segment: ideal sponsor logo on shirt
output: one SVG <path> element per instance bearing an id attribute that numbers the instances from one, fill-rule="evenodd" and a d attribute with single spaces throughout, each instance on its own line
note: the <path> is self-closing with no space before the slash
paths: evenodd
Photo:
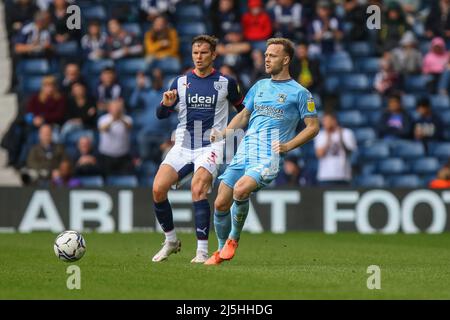
<path id="1" fill-rule="evenodd" d="M 212 108 L 216 101 L 216 95 L 208 96 L 202 96 L 198 94 L 192 95 L 188 94 L 188 102 L 191 108 Z"/>

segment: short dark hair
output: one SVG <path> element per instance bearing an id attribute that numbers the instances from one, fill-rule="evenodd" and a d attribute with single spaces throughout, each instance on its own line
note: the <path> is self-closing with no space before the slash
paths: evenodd
<path id="1" fill-rule="evenodd" d="M 289 57 L 292 62 L 292 60 L 294 55 L 295 49 L 294 43 L 290 40 L 285 38 L 271 38 L 267 40 L 267 47 L 269 47 L 271 45 L 282 45 L 285 52 Z"/>
<path id="2" fill-rule="evenodd" d="M 424 97 L 420 98 L 417 102 L 416 108 L 417 107 L 424 107 L 428 108 L 432 105 L 430 105 L 430 101 L 428 97 Z"/>
<path id="3" fill-rule="evenodd" d="M 199 35 L 195 37 L 194 38 L 191 44 L 193 45 L 196 43 L 205 43 L 209 44 L 212 52 L 215 52 L 216 50 L 217 43 L 218 41 L 216 37 L 208 35 Z"/>
<path id="4" fill-rule="evenodd" d="M 390 94 L 388 98 L 390 101 L 390 99 L 394 99 L 400 102 L 401 102 L 401 94 L 397 92 L 393 92 L 395 93 Z"/>

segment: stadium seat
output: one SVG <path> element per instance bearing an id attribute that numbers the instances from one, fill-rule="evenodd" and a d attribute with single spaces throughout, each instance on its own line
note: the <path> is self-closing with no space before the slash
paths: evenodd
<path id="1" fill-rule="evenodd" d="M 355 181 L 357 187 L 368 188 L 381 188 L 385 187 L 385 180 L 383 176 L 381 175 L 374 174 L 371 174 L 367 175 L 363 175 L 356 177 Z"/>
<path id="2" fill-rule="evenodd" d="M 447 127 L 450 126 L 450 110 L 444 110 L 446 111 L 441 111 L 439 114 L 440 117 L 443 122 Z"/>
<path id="3" fill-rule="evenodd" d="M 345 55 L 338 55 L 337 59 L 333 56 L 330 57 L 327 64 L 327 69 L 326 67 L 327 72 L 336 73 L 350 72 L 353 71 L 353 63 L 350 57 L 349 57 Z"/>
<path id="4" fill-rule="evenodd" d="M 422 182 L 420 178 L 416 175 L 399 175 L 401 176 L 396 176 L 388 178 L 389 184 L 390 186 L 396 188 L 417 188 L 421 186 Z"/>
<path id="5" fill-rule="evenodd" d="M 404 94 L 403 96 L 402 94 L 401 100 L 402 106 L 406 109 L 412 110 L 413 109 L 416 107 L 416 98 L 414 95 L 410 94 Z"/>
<path id="6" fill-rule="evenodd" d="M 410 159 L 413 158 L 417 158 L 425 156 L 425 151 L 424 146 L 423 144 L 419 142 L 403 141 L 399 141 L 392 145 L 392 155 L 398 157 Z"/>
<path id="7" fill-rule="evenodd" d="M 118 74 L 123 75 L 121 74 L 128 75 L 136 75 L 137 72 L 140 71 L 146 72 L 148 68 L 147 61 L 143 58 L 129 58 L 127 59 L 122 59 L 116 62 L 115 66 Z"/>
<path id="8" fill-rule="evenodd" d="M 143 33 L 141 27 L 139 23 L 123 23 L 122 25 L 123 29 L 139 38 L 141 38 L 143 37 Z"/>
<path id="9" fill-rule="evenodd" d="M 125 93 L 131 94 L 131 93 L 136 87 L 136 77 L 131 75 L 132 76 L 128 76 L 122 75 L 124 76 L 119 77 L 119 82 L 122 87 L 125 91 Z"/>
<path id="10" fill-rule="evenodd" d="M 446 110 L 450 110 L 450 100 L 448 96 L 446 95 L 432 95 L 430 99 L 431 105 L 434 109 L 438 109 L 438 110 L 442 109 Z"/>
<path id="11" fill-rule="evenodd" d="M 398 158 L 387 158 L 389 159 L 380 160 L 378 163 L 377 171 L 382 174 L 386 175 L 395 174 L 401 174 L 406 172 L 407 170 L 407 166 L 405 162 L 402 159 Z"/>
<path id="12" fill-rule="evenodd" d="M 109 67 L 114 67 L 114 63 L 113 60 L 107 59 L 99 59 L 101 60 L 89 61 L 84 65 L 84 72 L 88 78 L 92 77 L 96 78 L 101 72 L 104 68 Z"/>
<path id="13" fill-rule="evenodd" d="M 345 90 L 354 91 L 365 91 L 370 89 L 371 87 L 369 79 L 365 74 L 350 74 L 348 75 L 344 75 L 342 78 L 343 89 Z"/>
<path id="14" fill-rule="evenodd" d="M 339 76 L 334 75 L 336 76 L 330 75 L 332 76 L 327 76 L 325 80 L 325 89 L 327 92 L 328 93 L 337 93 L 338 90 L 340 86 L 340 80 Z"/>
<path id="15" fill-rule="evenodd" d="M 356 41 L 358 42 L 354 42 L 350 43 L 349 47 L 349 51 L 352 57 L 366 57 L 371 56 L 374 52 L 374 51 L 372 47 L 369 42 L 363 41 Z"/>
<path id="16" fill-rule="evenodd" d="M 376 133 L 374 129 L 370 127 L 366 127 L 362 128 L 356 128 L 354 131 L 355 136 L 358 144 L 362 144 L 368 142 L 374 141 L 376 138 Z"/>
<path id="17" fill-rule="evenodd" d="M 83 187 L 102 187 L 104 186 L 104 182 L 102 177 L 100 176 L 84 176 L 82 177 L 78 177 L 79 181 L 80 180 L 82 188 Z"/>
<path id="18" fill-rule="evenodd" d="M 436 144 L 432 147 L 430 151 L 431 155 L 440 159 L 447 160 L 445 159 L 450 159 L 450 142 L 446 142 L 444 143 L 440 143 Z"/>
<path id="19" fill-rule="evenodd" d="M 365 109 L 364 114 L 367 120 L 369 126 L 373 126 L 375 129 L 379 123 L 380 117 L 381 119 L 382 111 L 380 110 L 366 110 Z"/>
<path id="20" fill-rule="evenodd" d="M 360 111 L 354 110 L 352 111 L 342 111 L 338 112 L 337 117 L 340 124 L 345 127 L 360 127 L 366 125 L 366 120 L 364 116 Z"/>
<path id="21" fill-rule="evenodd" d="M 44 75 L 50 73 L 52 70 L 50 64 L 47 59 L 24 59 L 19 62 L 17 69 L 17 74 L 21 76 L 30 75 Z"/>
<path id="22" fill-rule="evenodd" d="M 376 142 L 371 145 L 365 147 L 362 151 L 362 157 L 368 160 L 384 159 L 390 156 L 390 150 L 388 144 L 382 141 L 377 141 L 379 142 Z"/>
<path id="23" fill-rule="evenodd" d="M 108 176 L 106 179 L 106 185 L 110 186 L 119 187 L 131 188 L 139 186 L 138 185 L 138 181 L 136 177 L 132 175 L 125 175 L 121 176 Z"/>
<path id="24" fill-rule="evenodd" d="M 420 93 L 427 93 L 427 84 L 431 78 L 427 75 L 411 75 L 406 77 L 405 76 L 404 84 L 405 90 L 409 92 Z"/>
<path id="25" fill-rule="evenodd" d="M 353 109 L 356 96 L 355 94 L 351 93 L 344 93 L 340 95 L 340 108 L 344 110 L 345 109 Z"/>
<path id="26" fill-rule="evenodd" d="M 96 20 L 105 21 L 107 17 L 106 11 L 104 7 L 101 5 L 88 5 L 82 7 L 81 10 L 84 20 Z"/>
<path id="27" fill-rule="evenodd" d="M 368 73 L 372 74 L 377 73 L 380 69 L 380 59 L 375 57 L 370 57 L 366 58 L 359 58 L 356 62 L 356 66 L 358 71 L 364 73 Z"/>
<path id="28" fill-rule="evenodd" d="M 204 14 L 201 8 L 197 5 L 185 5 L 181 4 L 177 6 L 175 15 L 176 17 L 176 21 L 200 21 L 204 18 Z"/>
<path id="29" fill-rule="evenodd" d="M 193 22 L 189 23 L 181 23 L 177 25 L 177 30 L 180 37 L 185 37 L 190 36 L 188 37 L 193 37 L 199 34 L 205 34 L 207 30 L 205 24 L 202 22 Z"/>
<path id="30" fill-rule="evenodd" d="M 58 56 L 65 57 L 78 57 L 79 55 L 79 47 L 77 42 L 75 41 L 70 41 L 66 42 L 60 43 L 55 46 L 55 52 Z"/>
<path id="31" fill-rule="evenodd" d="M 411 172 L 424 175 L 425 174 L 431 174 L 435 173 L 439 170 L 440 166 L 439 162 L 436 158 L 430 157 L 426 157 L 428 158 L 423 158 L 413 161 L 411 165 Z"/>
<path id="32" fill-rule="evenodd" d="M 38 92 L 40 89 L 43 76 L 26 76 L 21 79 L 20 84 L 20 91 L 25 94 L 29 94 Z"/>
<path id="33" fill-rule="evenodd" d="M 156 60 L 155 63 L 154 67 L 157 68 L 161 69 L 161 71 L 165 74 L 175 74 L 179 73 L 181 69 L 181 65 L 178 59 L 174 58 L 164 58 L 166 59 Z"/>
<path id="34" fill-rule="evenodd" d="M 381 109 L 382 105 L 382 101 L 381 97 L 377 94 L 362 94 L 358 95 L 356 100 L 355 103 L 355 108 L 360 109 L 366 110 Z"/>

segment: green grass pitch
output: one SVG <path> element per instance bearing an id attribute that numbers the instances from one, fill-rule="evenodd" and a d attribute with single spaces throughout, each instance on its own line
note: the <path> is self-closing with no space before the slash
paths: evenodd
<path id="1" fill-rule="evenodd" d="M 342 233 L 334 235 L 326 235 L 322 233 L 289 233 L 281 235 L 267 234 L 243 234 L 240 246 L 234 259 L 219 266 L 192 265 L 189 261 L 193 257 L 195 249 L 194 234 L 179 234 L 182 244 L 181 252 L 170 257 L 168 262 L 156 264 L 151 262 L 151 256 L 159 249 L 163 235 L 152 233 L 115 234 L 84 233 L 88 251 L 80 261 L 73 263 L 81 267 L 81 290 L 67 290 L 66 285 L 66 269 L 70 264 L 59 261 L 53 253 L 54 233 L 33 233 L 29 234 L 0 234 L 0 299 L 324 299 L 450 299 L 450 234 L 432 235 L 361 235 L 354 233 Z M 366 268 L 370 265 L 378 265 L 381 269 L 381 290 L 369 290 L 366 285 L 369 275 Z M 215 249 L 216 239 L 212 233 L 209 249 Z"/>

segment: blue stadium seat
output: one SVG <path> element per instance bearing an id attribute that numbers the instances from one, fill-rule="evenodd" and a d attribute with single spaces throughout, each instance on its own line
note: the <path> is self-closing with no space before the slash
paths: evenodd
<path id="1" fill-rule="evenodd" d="M 411 171 L 417 174 L 431 174 L 435 173 L 439 170 L 440 166 L 439 162 L 436 158 L 430 157 L 426 157 L 428 158 L 423 158 L 413 161 L 411 165 Z"/>
<path id="2" fill-rule="evenodd" d="M 376 142 L 371 145 L 367 146 L 362 150 L 362 157 L 368 160 L 384 159 L 389 157 L 390 153 L 389 145 L 386 143 L 382 141 L 377 141 L 379 142 Z"/>
<path id="3" fill-rule="evenodd" d="M 125 175 L 121 176 L 108 176 L 106 179 L 106 183 L 108 186 L 121 187 L 130 188 L 137 187 L 138 185 L 138 180 L 135 176 L 129 175 Z"/>
<path id="4" fill-rule="evenodd" d="M 364 162 L 364 163 L 361 168 L 361 174 L 364 176 L 372 175 L 376 174 L 376 171 L 377 167 L 375 162 Z"/>
<path id="5" fill-rule="evenodd" d="M 121 75 L 123 74 L 128 75 L 136 75 L 137 72 L 140 71 L 146 72 L 148 68 L 147 61 L 143 58 L 130 58 L 126 59 L 122 59 L 116 62 L 115 66 L 116 68 L 117 73 Z"/>
<path id="6" fill-rule="evenodd" d="M 366 58 L 360 58 L 356 61 L 356 65 L 359 72 L 372 74 L 377 73 L 380 69 L 380 59 L 375 57 L 370 57 Z"/>
<path id="7" fill-rule="evenodd" d="M 440 143 L 436 144 L 432 147 L 430 151 L 431 155 L 440 159 L 447 160 L 445 159 L 450 159 L 450 142 L 446 142 L 444 143 Z"/>
<path id="8" fill-rule="evenodd" d="M 55 52 L 58 56 L 67 57 L 78 57 L 80 52 L 79 48 L 78 43 L 77 41 L 70 41 L 66 42 L 60 43 L 55 46 Z"/>
<path id="9" fill-rule="evenodd" d="M 407 170 L 407 166 L 405 162 L 402 159 L 398 158 L 387 158 L 389 159 L 380 160 L 378 163 L 378 169 L 377 167 L 378 172 L 385 175 L 394 174 L 401 174 L 406 172 Z"/>
<path id="10" fill-rule="evenodd" d="M 401 102 L 404 108 L 412 110 L 413 109 L 416 107 L 416 101 L 417 101 L 415 96 L 411 94 L 403 94 L 401 98 Z"/>
<path id="11" fill-rule="evenodd" d="M 370 110 L 377 109 L 381 109 L 382 107 L 382 100 L 379 94 L 359 94 L 355 102 L 355 107 L 358 109 Z"/>
<path id="12" fill-rule="evenodd" d="M 204 18 L 204 14 L 202 10 L 199 6 L 195 5 L 183 5 L 181 4 L 177 6 L 175 15 L 176 17 L 176 21 L 200 21 Z"/>
<path id="13" fill-rule="evenodd" d="M 119 77 L 119 82 L 122 87 L 125 91 L 127 93 L 131 93 L 136 87 L 136 77 L 132 75 L 133 76 L 128 76 L 122 75 L 124 76 Z"/>
<path id="14" fill-rule="evenodd" d="M 342 111 L 338 112 L 337 117 L 340 124 L 345 127 L 360 127 L 366 125 L 367 122 L 364 116 L 360 111 L 354 110 L 352 111 Z"/>
<path id="15" fill-rule="evenodd" d="M 353 71 L 353 63 L 350 57 L 349 57 L 345 55 L 336 55 L 336 58 L 335 56 L 331 56 L 327 64 L 327 72 L 339 73 L 344 72 L 349 72 Z"/>
<path id="16" fill-rule="evenodd" d="M 19 62 L 17 69 L 17 74 L 21 76 L 30 75 L 44 75 L 50 73 L 52 70 L 50 64 L 47 59 L 24 59 Z"/>
<path id="17" fill-rule="evenodd" d="M 188 36 L 193 37 L 199 34 L 205 34 L 207 30 L 205 24 L 202 22 L 193 22 L 189 23 L 181 23 L 177 25 L 177 30 L 180 37 Z"/>
<path id="18" fill-rule="evenodd" d="M 159 167 L 159 164 L 157 164 L 151 161 L 144 161 L 140 166 L 138 170 L 139 172 L 139 185 L 145 187 L 150 187 L 153 185 L 153 181 Z"/>
<path id="19" fill-rule="evenodd" d="M 107 17 L 106 11 L 105 8 L 101 5 L 88 5 L 82 7 L 81 10 L 84 20 L 98 20 L 105 21 Z"/>
<path id="20" fill-rule="evenodd" d="M 29 94 L 38 92 L 40 89 L 43 76 L 26 76 L 21 79 L 20 84 L 20 91 L 25 94 Z"/>
<path id="21" fill-rule="evenodd" d="M 368 126 L 373 126 L 375 129 L 379 123 L 380 117 L 381 119 L 382 111 L 380 110 L 366 110 L 365 109 L 364 114 L 368 122 Z"/>
<path id="22" fill-rule="evenodd" d="M 440 117 L 443 122 L 446 126 L 450 126 L 450 110 L 444 110 L 446 111 L 441 111 L 439 114 Z"/>
<path id="23" fill-rule="evenodd" d="M 327 76 L 325 80 L 325 88 L 328 94 L 329 93 L 336 93 L 338 90 L 340 86 L 340 79 L 339 77 L 335 75 L 336 76 L 330 75 L 332 76 Z"/>
<path id="24" fill-rule="evenodd" d="M 413 158 L 417 158 L 425 156 L 425 150 L 423 144 L 419 142 L 403 141 L 397 141 L 392 147 L 392 154 L 397 157 L 405 158 L 409 159 Z"/>
<path id="25" fill-rule="evenodd" d="M 104 186 L 104 182 L 102 177 L 100 176 L 84 176 L 82 177 L 78 177 L 79 181 L 80 180 L 82 188 L 83 187 L 92 187 L 97 188 L 102 187 Z"/>
<path id="26" fill-rule="evenodd" d="M 422 184 L 422 182 L 420 178 L 416 175 L 402 175 L 398 176 L 390 177 L 388 181 L 390 186 L 396 188 L 419 188 Z"/>
<path id="27" fill-rule="evenodd" d="M 376 139 L 376 133 L 374 129 L 370 127 L 364 127 L 362 128 L 358 128 L 354 129 L 354 133 L 358 144 L 360 144 L 373 141 Z"/>
<path id="28" fill-rule="evenodd" d="M 368 188 L 381 188 L 385 187 L 385 180 L 383 176 L 381 175 L 374 174 L 370 174 L 368 175 L 363 175 L 359 176 L 355 179 L 356 185 L 357 187 Z"/>
<path id="29" fill-rule="evenodd" d="M 128 23 L 123 23 L 122 25 L 123 29 L 139 38 L 141 38 L 143 37 L 143 33 L 141 27 L 139 23 L 134 23 L 130 22 Z"/>
<path id="30" fill-rule="evenodd" d="M 448 96 L 446 95 L 432 95 L 430 99 L 431 104 L 434 109 L 444 109 L 450 110 L 450 100 Z"/>
<path id="31" fill-rule="evenodd" d="M 372 47 L 369 42 L 363 41 L 356 41 L 358 42 L 354 42 L 350 43 L 349 47 L 349 51 L 352 56 L 357 57 L 366 57 L 371 56 L 374 52 L 373 48 Z"/>
<path id="32" fill-rule="evenodd" d="M 99 59 L 101 60 L 89 61 L 85 64 L 83 68 L 85 73 L 88 78 L 91 77 L 98 77 L 98 76 L 104 68 L 109 67 L 114 67 L 114 63 L 113 60 L 107 59 Z"/>
<path id="33" fill-rule="evenodd" d="M 371 85 L 368 77 L 364 74 L 350 74 L 348 75 L 344 75 L 342 78 L 343 89 L 345 90 L 358 91 L 365 91 L 370 89 Z"/>
<path id="34" fill-rule="evenodd" d="M 343 109 L 352 109 L 354 108 L 355 100 L 357 95 L 353 93 L 348 93 L 348 92 L 340 95 L 340 108 Z"/>
<path id="35" fill-rule="evenodd" d="M 420 93 L 418 92 L 425 93 L 427 92 L 427 84 L 431 78 L 427 75 L 411 75 L 406 77 L 405 76 L 404 84 L 405 90 L 409 92 Z"/>

